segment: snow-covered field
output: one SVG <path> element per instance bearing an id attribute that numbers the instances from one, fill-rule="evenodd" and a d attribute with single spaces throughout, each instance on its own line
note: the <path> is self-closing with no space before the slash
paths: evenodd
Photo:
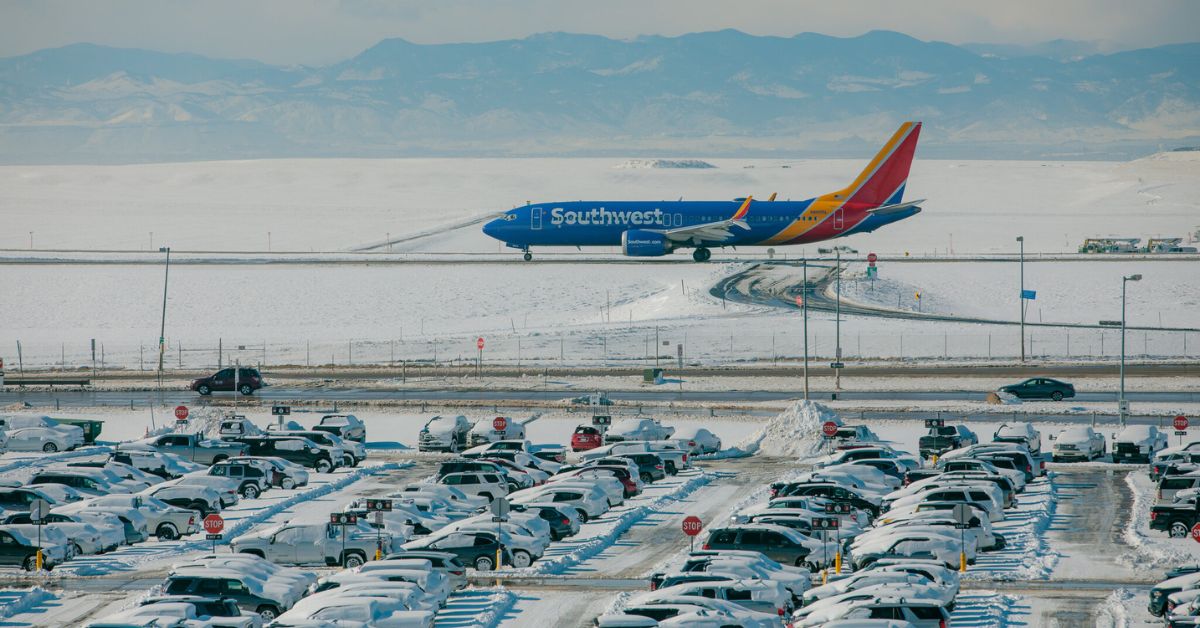
<path id="1" fill-rule="evenodd" d="M 150 249 L 165 245 L 188 250 L 267 250 L 268 239 L 274 251 L 344 250 L 450 225 L 534 201 L 589 199 L 719 199 L 778 192 L 781 198 L 802 199 L 838 189 L 853 179 L 871 156 L 850 160 L 803 160 L 711 159 L 714 169 L 617 168 L 625 159 L 349 159 L 232 161 L 116 166 L 7 166 L 0 168 L 0 207 L 7 227 L 0 233 L 0 248 L 27 249 L 31 230 L 35 248 Z M 1028 252 L 1073 251 L 1085 237 L 1115 235 L 1135 237 L 1184 236 L 1196 228 L 1200 159 L 1195 153 L 1166 153 L 1130 162 L 957 161 L 921 159 L 919 150 L 905 195 L 928 200 L 920 216 L 850 240 L 852 246 L 881 253 L 1015 252 L 1014 236 L 1024 234 Z M 404 244 L 403 250 L 495 252 L 499 247 L 474 228 Z"/>

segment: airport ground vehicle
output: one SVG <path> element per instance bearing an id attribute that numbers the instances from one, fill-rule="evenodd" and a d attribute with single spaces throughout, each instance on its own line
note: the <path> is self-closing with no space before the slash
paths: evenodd
<path id="1" fill-rule="evenodd" d="M 358 567 L 374 556 L 380 541 L 384 553 L 391 551 L 392 535 L 371 529 L 364 524 L 355 526 L 336 526 L 327 522 L 309 521 L 302 518 L 291 522 L 266 528 L 237 538 L 230 544 L 234 552 L 256 555 L 279 564 L 295 565 L 314 564 L 351 568 Z"/>
<path id="2" fill-rule="evenodd" d="M 149 450 L 172 454 L 192 462 L 209 465 L 237 456 L 246 455 L 249 447 L 241 443 L 221 440 L 205 439 L 201 434 L 168 434 L 137 441 L 122 446 L 121 451 L 131 452 Z"/>
<path id="3" fill-rule="evenodd" d="M 1020 383 L 1001 387 L 998 391 L 1011 394 L 1021 399 L 1048 399 L 1056 401 L 1060 401 L 1065 398 L 1073 398 L 1075 394 L 1074 386 L 1063 381 L 1042 377 L 1028 379 Z"/>
<path id="4" fill-rule="evenodd" d="M 458 452 L 465 448 L 468 441 L 468 435 L 473 425 L 469 422 L 465 416 L 460 415 L 452 417 L 436 416 L 430 419 L 421 430 L 418 437 L 418 451 L 437 451 Z"/>
<path id="5" fill-rule="evenodd" d="M 189 388 L 203 396 L 209 395 L 213 392 L 228 391 L 236 391 L 243 395 L 249 396 L 266 385 L 260 373 L 257 369 L 245 367 L 239 367 L 235 377 L 234 366 L 220 370 L 212 375 L 194 380 Z"/>

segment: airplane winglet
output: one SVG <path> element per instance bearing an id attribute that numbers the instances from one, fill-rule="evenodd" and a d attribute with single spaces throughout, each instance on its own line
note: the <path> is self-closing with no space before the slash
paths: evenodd
<path id="1" fill-rule="evenodd" d="M 775 201 L 777 194 L 778 193 L 773 192 L 767 200 L 769 202 Z"/>

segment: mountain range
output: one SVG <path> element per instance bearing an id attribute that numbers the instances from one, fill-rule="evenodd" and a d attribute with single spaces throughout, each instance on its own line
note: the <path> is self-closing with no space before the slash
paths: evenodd
<path id="1" fill-rule="evenodd" d="M 807 32 L 788 38 L 759 36 L 728 30 L 670 37 L 644 36 L 629 41 L 560 32 L 486 43 L 424 45 L 387 38 L 350 59 L 324 67 L 278 66 L 250 61 L 79 44 L 0 59 L 0 161 L 8 163 L 99 163 L 293 157 L 604 155 L 641 156 L 861 156 L 877 147 L 903 119 L 923 119 L 922 154 L 932 157 L 1114 159 L 1200 143 L 1200 44 L 1182 44 L 1096 55 L 1086 42 L 1052 42 L 1032 48 L 922 41 L 897 32 L 875 31 L 846 39 Z"/>

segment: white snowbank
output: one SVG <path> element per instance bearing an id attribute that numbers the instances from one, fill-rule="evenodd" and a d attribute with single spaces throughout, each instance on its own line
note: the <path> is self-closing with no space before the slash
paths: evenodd
<path id="1" fill-rule="evenodd" d="M 841 419 L 835 412 L 825 405 L 810 401 L 797 401 L 788 408 L 738 444 L 735 448 L 747 455 L 757 454 L 771 456 L 800 458 L 818 455 L 826 444 L 821 431 L 822 425 L 829 420 L 841 426 Z"/>
<path id="2" fill-rule="evenodd" d="M 0 618 L 6 618 L 30 611 L 35 607 L 49 600 L 56 599 L 57 596 L 41 587 L 34 587 L 29 589 L 8 589 L 0 590 Z"/>

